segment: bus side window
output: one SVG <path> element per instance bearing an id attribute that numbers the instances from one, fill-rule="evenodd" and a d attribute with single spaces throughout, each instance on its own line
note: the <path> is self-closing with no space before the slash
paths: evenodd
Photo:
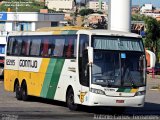
<path id="1" fill-rule="evenodd" d="M 30 44 L 30 40 L 28 39 L 25 38 L 27 37 L 24 37 L 22 42 L 22 46 L 21 55 L 24 56 L 28 56 L 29 54 Z"/>
<path id="2" fill-rule="evenodd" d="M 10 37 L 7 44 L 8 44 L 7 47 L 8 45 L 7 50 L 7 55 L 12 55 L 13 44 L 15 39 L 12 37 Z"/>
<path id="3" fill-rule="evenodd" d="M 54 37 L 51 37 L 50 39 L 48 52 L 49 56 L 52 57 L 54 56 L 55 43 L 55 41 Z"/>
<path id="4" fill-rule="evenodd" d="M 46 57 L 50 56 L 49 55 L 48 53 L 49 49 L 49 41 L 48 37 L 46 37 L 42 40 L 41 49 L 41 56 Z"/>
<path id="5" fill-rule="evenodd" d="M 54 56 L 57 57 L 63 57 L 63 53 L 64 49 L 65 40 L 64 36 L 55 36 L 55 43 Z"/>
<path id="6" fill-rule="evenodd" d="M 13 48 L 12 51 L 13 49 L 12 54 L 15 55 L 20 55 L 21 50 L 22 40 L 18 38 L 16 38 L 13 44 Z"/>
<path id="7" fill-rule="evenodd" d="M 79 43 L 80 41 L 79 45 L 80 43 L 79 48 L 79 73 L 80 83 L 85 86 L 89 86 L 89 75 L 88 68 L 87 63 L 88 65 L 87 47 L 89 44 L 89 36 L 87 35 L 80 35 L 80 39 Z"/>
<path id="8" fill-rule="evenodd" d="M 76 45 L 77 41 L 76 36 L 66 36 L 65 46 L 64 51 L 64 57 L 68 58 L 72 58 L 76 57 L 76 52 L 77 48 L 76 50 L 77 46 L 76 48 L 77 43 Z"/>
<path id="9" fill-rule="evenodd" d="M 41 39 L 36 37 L 32 37 L 32 40 L 30 50 L 30 55 L 33 56 L 40 56 L 40 49 L 41 43 Z"/>

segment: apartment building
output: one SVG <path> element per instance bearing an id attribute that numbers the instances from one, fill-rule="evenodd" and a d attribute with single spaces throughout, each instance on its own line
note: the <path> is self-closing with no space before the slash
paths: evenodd
<path id="1" fill-rule="evenodd" d="M 102 2 L 102 0 L 92 0 L 94 1 L 89 1 L 88 3 L 88 7 L 89 9 L 93 9 L 95 11 L 107 11 L 108 10 L 108 6 L 106 2 Z"/>
<path id="2" fill-rule="evenodd" d="M 145 5 L 141 7 L 140 13 L 146 16 L 149 16 L 154 18 L 158 20 L 159 22 L 160 18 L 160 10 L 156 9 L 156 10 L 152 8 L 154 8 L 152 4 L 145 4 Z"/>
<path id="3" fill-rule="evenodd" d="M 45 5 L 50 9 L 52 9 L 56 11 L 62 11 L 67 12 L 73 10 L 75 5 L 75 1 L 74 3 L 75 0 L 45 0 Z"/>

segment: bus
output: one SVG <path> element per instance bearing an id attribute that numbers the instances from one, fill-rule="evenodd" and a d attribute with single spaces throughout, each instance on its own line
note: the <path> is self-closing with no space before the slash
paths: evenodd
<path id="1" fill-rule="evenodd" d="M 89 106 L 106 106 L 119 108 L 134 107 L 143 107 L 145 99 L 146 87 L 146 62 L 145 51 L 141 36 L 133 33 L 121 32 L 117 31 L 99 30 L 87 29 L 79 27 L 62 27 L 49 30 L 45 29 L 34 32 L 21 32 L 12 34 L 10 33 L 8 37 L 7 49 L 7 53 L 5 61 L 4 88 L 8 91 L 15 92 L 16 98 L 19 100 L 28 100 L 29 96 L 35 96 L 65 102 L 70 110 L 77 110 L 80 105 Z"/>
<path id="2" fill-rule="evenodd" d="M 6 40 L 7 36 L 8 35 L 5 35 L 1 34 L 0 37 L 0 76 L 3 77 L 4 73 L 4 62 L 6 53 L 6 49 L 7 39 Z"/>

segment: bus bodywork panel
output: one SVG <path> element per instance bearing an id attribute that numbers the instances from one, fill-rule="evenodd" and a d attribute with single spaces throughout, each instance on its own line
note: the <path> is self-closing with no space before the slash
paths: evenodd
<path id="1" fill-rule="evenodd" d="M 77 80 L 76 73 L 76 60 L 72 60 L 68 59 L 66 60 L 62 59 L 50 58 L 30 58 L 18 57 L 20 58 L 14 57 L 11 58 L 7 56 L 6 61 L 10 60 L 14 61 L 14 66 L 12 63 L 12 65 L 6 62 L 5 73 L 5 89 L 8 91 L 14 91 L 14 84 L 16 79 L 18 79 L 20 85 L 21 85 L 23 80 L 25 80 L 27 84 L 28 95 L 36 96 L 50 99 L 54 99 L 58 100 L 65 101 L 66 97 L 66 91 L 68 86 L 71 85 L 72 87 L 75 86 Z M 26 63 L 27 59 L 30 63 Z M 75 93 L 77 91 L 78 91 L 76 87 Z"/>

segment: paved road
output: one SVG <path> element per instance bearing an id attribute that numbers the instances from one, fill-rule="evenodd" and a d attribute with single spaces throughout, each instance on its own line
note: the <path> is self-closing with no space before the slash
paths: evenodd
<path id="1" fill-rule="evenodd" d="M 22 119 L 29 120 L 27 119 L 40 120 L 44 119 L 46 120 L 51 119 L 49 120 L 55 119 L 59 120 L 63 119 L 76 120 L 80 120 L 84 119 L 88 120 L 95 119 L 109 119 L 107 120 L 114 119 L 136 119 L 146 119 L 151 120 L 160 119 L 160 91 L 153 91 L 149 90 L 150 88 L 151 87 L 160 84 L 160 78 L 155 78 L 153 79 L 149 77 L 148 82 L 147 89 L 146 102 L 144 107 L 142 108 L 128 108 L 124 114 L 122 115 L 116 115 L 115 113 L 111 113 L 108 108 L 98 108 L 100 109 L 93 107 L 82 107 L 81 110 L 77 111 L 71 111 L 66 107 L 64 103 L 55 101 L 47 100 L 39 98 L 36 98 L 32 97 L 30 101 L 25 102 L 16 100 L 14 93 L 6 92 L 3 87 L 3 83 L 4 82 L 0 81 L 0 119 L 5 120 L 13 120 Z"/>

